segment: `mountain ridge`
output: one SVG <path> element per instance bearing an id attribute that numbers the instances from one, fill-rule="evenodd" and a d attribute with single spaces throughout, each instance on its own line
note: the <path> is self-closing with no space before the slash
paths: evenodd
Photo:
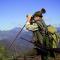
<path id="1" fill-rule="evenodd" d="M 31 50 L 31 48 L 32 50 L 34 45 L 24 40 L 20 39 L 20 37 L 22 37 L 28 40 L 28 41 L 32 41 L 32 32 L 29 31 L 29 32 L 25 30 L 23 30 L 19 36 L 18 36 L 13 44 L 9 50 L 13 51 L 14 50 L 13 45 L 16 49 L 16 51 L 23 52 L 27 52 Z M 7 47 L 5 48 L 9 48 L 9 46 L 10 46 L 12 42 L 15 38 L 17 34 L 21 29 L 22 28 L 14 28 L 14 29 L 6 31 L 0 31 L 0 43 L 1 43 L 5 46 Z M 58 28 L 57 27 L 57 31 L 60 32 L 60 29 L 59 31 L 60 28 Z"/>

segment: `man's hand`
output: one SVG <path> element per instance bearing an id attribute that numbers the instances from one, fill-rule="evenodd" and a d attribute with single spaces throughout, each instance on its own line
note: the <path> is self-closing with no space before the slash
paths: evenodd
<path id="1" fill-rule="evenodd" d="M 26 16 L 27 22 L 30 22 L 32 15 L 28 15 Z"/>

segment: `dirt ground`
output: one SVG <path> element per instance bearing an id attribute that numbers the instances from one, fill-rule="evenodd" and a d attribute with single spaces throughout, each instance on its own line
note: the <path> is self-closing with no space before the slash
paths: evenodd
<path id="1" fill-rule="evenodd" d="M 23 56 L 25 57 L 20 57 L 15 60 L 41 60 L 41 56 Z M 56 54 L 56 57 L 54 58 L 49 57 L 49 59 L 47 60 L 60 60 L 60 54 Z"/>

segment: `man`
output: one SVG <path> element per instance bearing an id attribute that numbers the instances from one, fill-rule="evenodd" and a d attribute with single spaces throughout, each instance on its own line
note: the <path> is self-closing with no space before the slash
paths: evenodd
<path id="1" fill-rule="evenodd" d="M 42 10 L 44 10 L 43 8 L 41 11 L 35 12 L 36 13 L 32 16 L 28 16 L 27 19 L 26 28 L 31 31 L 33 31 L 34 37 L 35 42 L 39 42 L 41 44 L 43 44 L 42 38 L 43 40 L 43 34 L 42 33 L 45 33 L 45 29 L 46 25 L 44 21 L 42 19 L 43 16 L 42 15 L 43 11 L 42 13 Z M 42 31 L 43 32 L 41 32 L 41 31 Z M 35 33 L 36 33 L 36 34 L 35 35 Z M 36 35 L 37 35 L 37 36 L 36 37 Z"/>
<path id="2" fill-rule="evenodd" d="M 48 38 L 45 38 L 46 28 L 47 27 L 45 23 L 42 18 L 43 17 L 42 13 L 43 14 L 46 12 L 44 8 L 42 8 L 41 11 L 39 11 L 35 12 L 33 16 L 27 16 L 27 18 L 26 29 L 32 31 L 33 33 L 33 41 L 35 44 L 35 46 L 41 47 L 39 46 L 43 45 L 47 46 L 48 42 L 47 44 L 48 40 L 45 40 Z M 45 56 L 43 52 L 43 51 L 40 50 L 36 48 L 38 55 L 41 53 L 41 56 L 42 60 L 47 60 L 48 58 L 47 53 Z M 47 41 L 47 42 L 46 43 L 46 41 Z"/>

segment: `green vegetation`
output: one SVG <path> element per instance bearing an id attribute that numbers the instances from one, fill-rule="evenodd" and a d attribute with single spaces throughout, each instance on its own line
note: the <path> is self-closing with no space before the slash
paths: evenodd
<path id="1" fill-rule="evenodd" d="M 0 60 L 7 60 L 8 57 L 6 53 L 6 49 L 4 48 L 5 47 L 0 45 Z"/>
<path id="2" fill-rule="evenodd" d="M 4 47 L 5 46 L 0 44 L 0 60 L 12 60 L 13 56 L 12 56 L 10 51 L 9 53 L 9 50 Z"/>

